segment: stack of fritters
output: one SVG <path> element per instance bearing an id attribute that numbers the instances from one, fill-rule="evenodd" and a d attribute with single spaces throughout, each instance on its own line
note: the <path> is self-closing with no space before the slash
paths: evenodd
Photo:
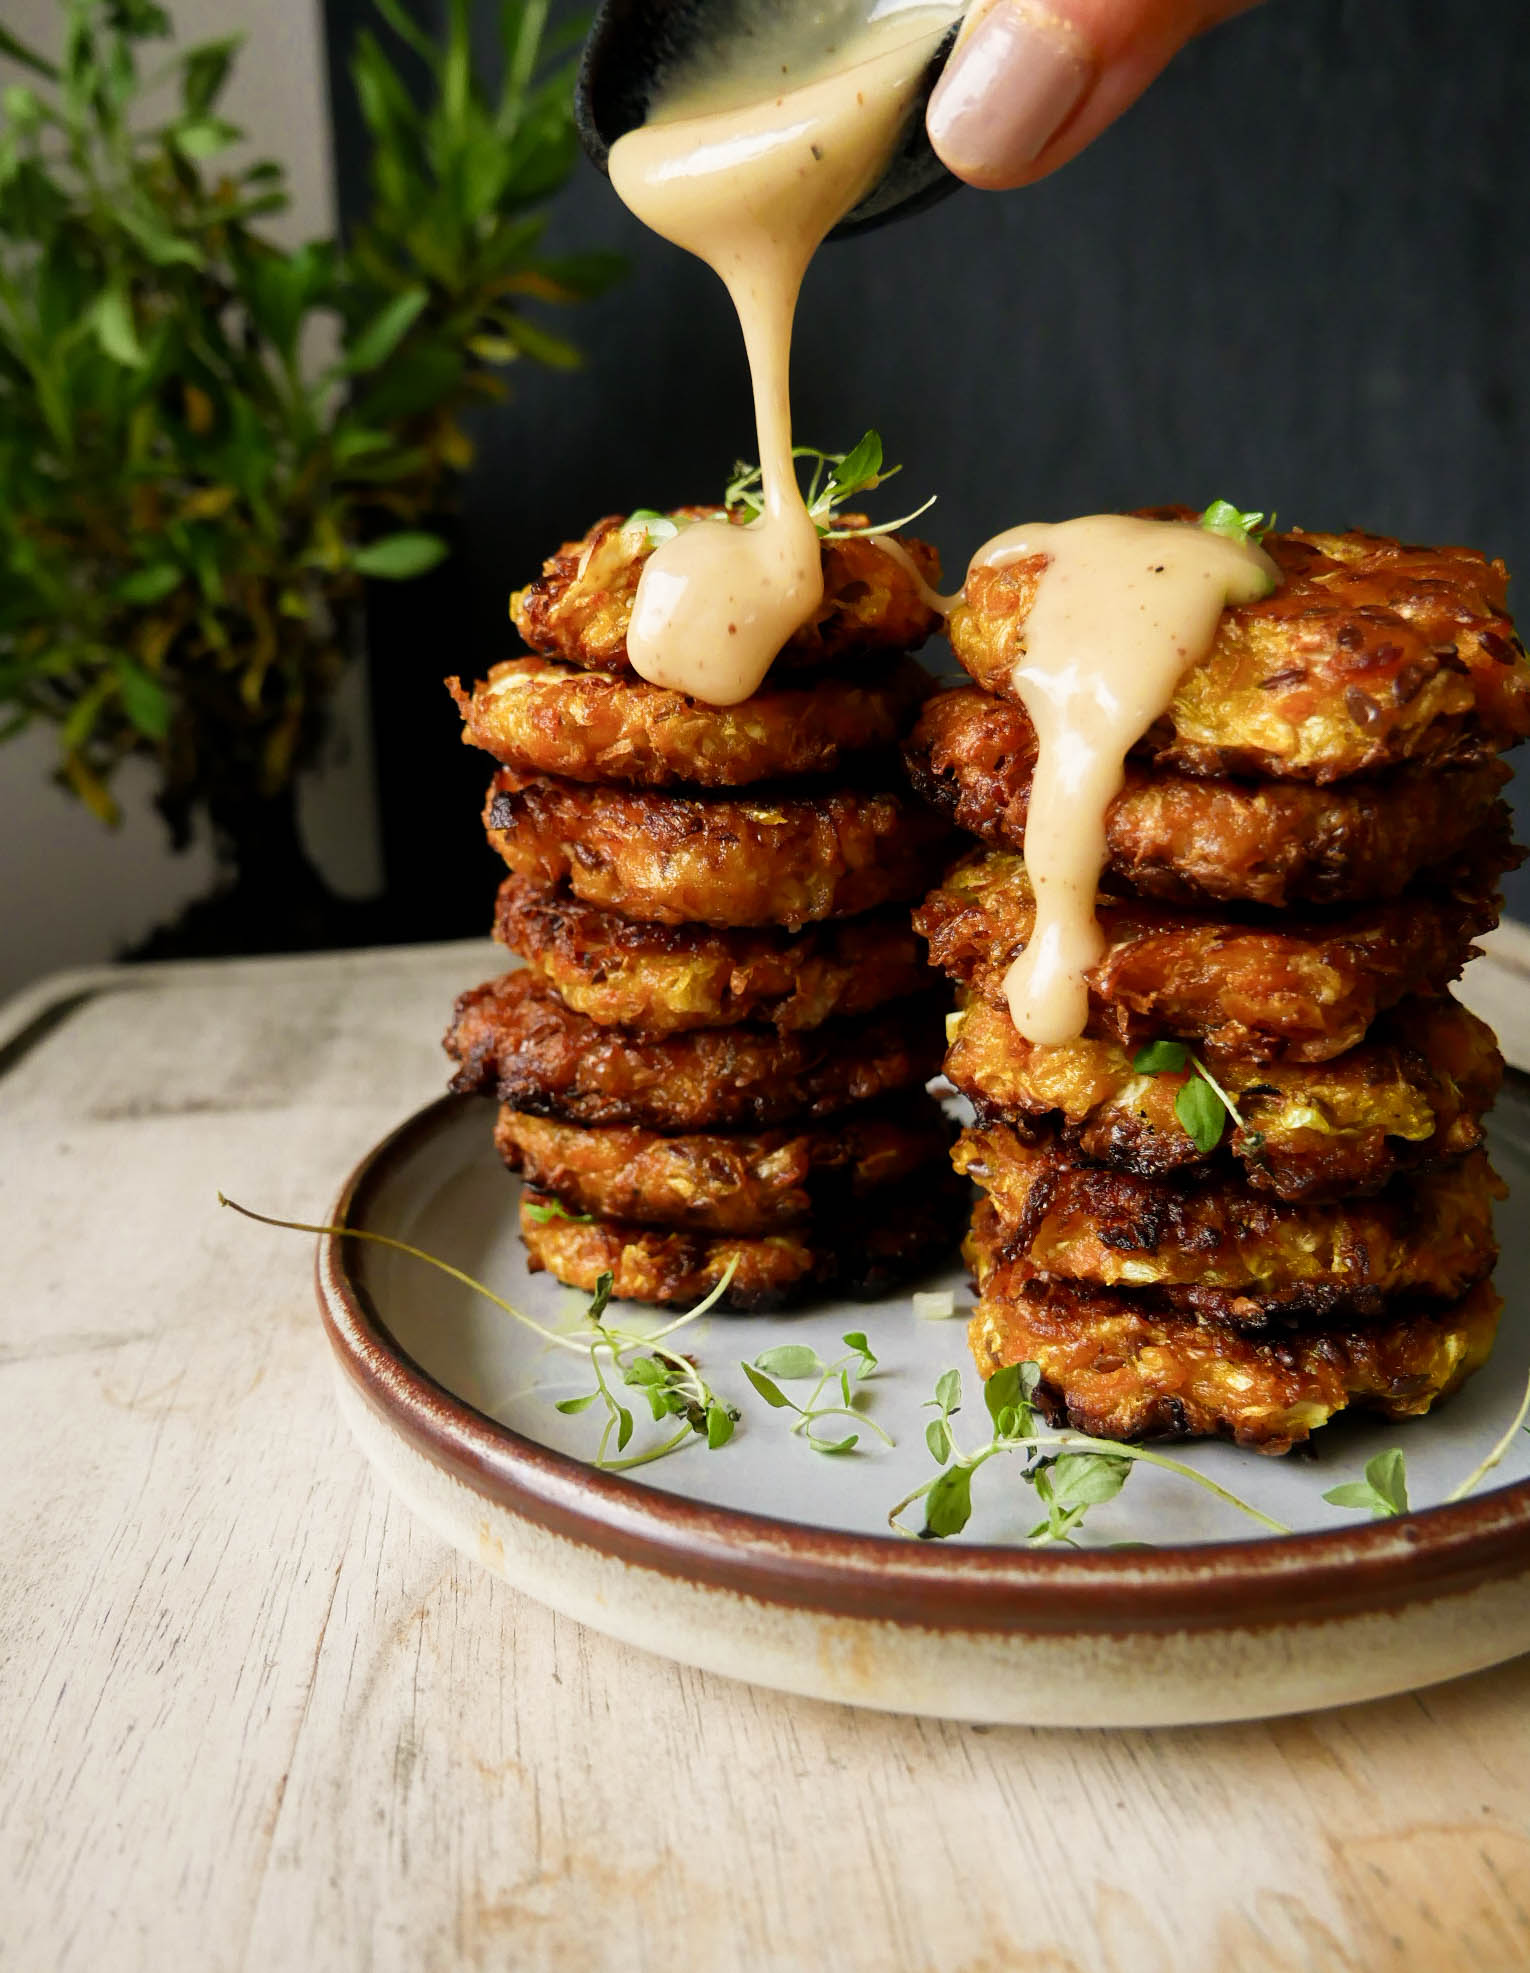
<path id="1" fill-rule="evenodd" d="M 825 1287 L 872 1294 L 930 1263 L 958 1235 L 964 1193 L 949 1165 L 950 1130 L 924 1085 L 939 1068 L 939 1012 L 908 910 L 951 855 L 951 828 L 904 792 L 896 752 L 931 684 L 909 655 L 933 624 L 908 561 L 862 538 L 824 543 L 825 605 L 779 657 L 763 690 L 725 709 L 641 681 L 628 663 L 625 634 L 650 532 L 614 517 L 565 547 L 512 603 L 513 619 L 535 654 L 501 664 L 469 695 L 451 680 L 472 743 L 500 761 L 484 815 L 489 837 L 513 872 L 500 891 L 495 935 L 528 965 L 461 997 L 446 1046 L 460 1066 L 453 1087 L 499 1098 L 498 1148 L 524 1178 L 520 1226 L 531 1264 L 585 1290 L 610 1271 L 616 1296 L 658 1303 L 693 1302 L 733 1266 L 726 1302 L 739 1309 L 773 1305 Z M 928 579 L 939 575 L 932 549 L 908 540 L 900 548 Z"/>
<path id="2" fill-rule="evenodd" d="M 1530 668 L 1505 612 L 1505 568 L 1472 552 L 1297 532 L 1266 538 L 1284 580 L 1267 600 L 1225 612 L 1211 651 L 1182 680 L 1169 713 L 1136 750 L 1107 818 L 1108 857 L 1097 906 L 1108 949 L 1091 974 L 1087 1032 L 1065 1046 L 1032 1046 L 1012 1025 L 1002 986 L 1035 916 L 1022 854 L 1036 740 L 1010 684 L 1044 558 L 977 572 L 950 623 L 953 646 L 975 683 L 926 704 L 906 754 L 917 789 L 988 845 L 965 858 L 915 915 L 936 962 L 960 984 L 945 1071 L 976 1109 L 955 1160 L 982 1188 L 966 1251 L 981 1291 L 971 1338 L 981 1372 L 1034 1359 L 1051 1412 L 1104 1437 L 1219 1435 L 1281 1453 L 1348 1404 L 1399 1417 L 1421 1414 L 1486 1359 L 1497 1323 L 1491 1205 L 1503 1192 L 1480 1146 L 1502 1065 L 1491 1033 L 1446 992 L 1497 913 L 1499 877 L 1513 862 L 1499 753 L 1530 731 Z M 1199 1059 L 1235 1107 L 1213 1151 L 1199 1150 L 1175 1106 Z"/>

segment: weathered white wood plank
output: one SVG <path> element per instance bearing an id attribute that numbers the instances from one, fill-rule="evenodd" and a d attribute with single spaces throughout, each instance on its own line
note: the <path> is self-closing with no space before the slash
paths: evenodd
<path id="1" fill-rule="evenodd" d="M 488 947 L 464 947 L 116 975 L 0 1080 L 0 1199 L 8 1263 L 0 1336 L 0 1965 L 41 1973 L 148 1968 L 589 1969 L 926 1969 L 949 1973 L 1156 1973 L 1218 1963 L 1254 1973 L 1494 1973 L 1530 1963 L 1530 1661 L 1414 1697 L 1302 1720 L 1174 1733 L 1087 1734 L 975 1729 L 857 1713 L 754 1691 L 632 1653 L 552 1615 L 442 1547 L 377 1486 L 337 1425 L 303 1243 L 217 1212 L 217 1186 L 276 1212 L 321 1213 L 356 1156 L 443 1081 L 436 1041 L 454 993 L 494 965 Z"/>

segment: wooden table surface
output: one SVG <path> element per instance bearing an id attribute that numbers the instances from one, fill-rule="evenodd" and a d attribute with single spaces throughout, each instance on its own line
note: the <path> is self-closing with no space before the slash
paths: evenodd
<path id="1" fill-rule="evenodd" d="M 735 1685 L 624 1649 L 528 1601 L 418 1527 L 373 1477 L 338 1423 L 311 1282 L 312 1244 L 220 1213 L 217 1188 L 277 1215 L 321 1215 L 353 1161 L 443 1082 L 437 1040 L 454 993 L 496 967 L 491 948 L 474 944 L 305 959 L 94 972 L 48 981 L 0 1014 L 0 1179 L 7 1275 L 0 1329 L 0 1964 L 10 1973 L 305 1969 L 794 1969 L 1190 1973 L 1199 1969 L 1497 1973 L 1530 1965 L 1530 1659 L 1407 1698 L 1266 1724 L 1151 1732 L 989 1730 L 844 1710 Z M 1509 941 L 1497 974 L 1473 968 L 1484 1005 L 1530 988 L 1529 941 Z"/>

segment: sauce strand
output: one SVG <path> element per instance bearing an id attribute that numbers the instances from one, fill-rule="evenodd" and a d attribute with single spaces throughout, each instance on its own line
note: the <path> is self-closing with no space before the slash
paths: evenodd
<path id="1" fill-rule="evenodd" d="M 747 527 L 706 519 L 683 528 L 648 558 L 634 603 L 627 650 L 635 669 L 648 680 L 718 705 L 733 705 L 756 692 L 778 651 L 823 603 L 823 580 L 819 534 L 798 487 L 792 453 L 788 363 L 796 302 L 806 267 L 826 235 L 880 178 L 950 15 L 949 7 L 896 14 L 854 36 L 831 71 L 762 100 L 723 109 L 684 94 L 612 146 L 610 180 L 624 202 L 648 227 L 707 262 L 724 281 L 738 313 L 750 366 L 763 485 L 763 513 Z"/>

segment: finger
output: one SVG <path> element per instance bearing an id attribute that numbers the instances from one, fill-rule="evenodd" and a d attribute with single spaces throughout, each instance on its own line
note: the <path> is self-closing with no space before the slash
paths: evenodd
<path id="1" fill-rule="evenodd" d="M 1254 0 L 987 0 L 974 8 L 930 100 L 926 126 L 936 155 L 959 177 L 984 189 L 1004 189 L 1036 181 L 1078 154 L 1129 106 L 1191 37 L 1254 4 Z"/>

